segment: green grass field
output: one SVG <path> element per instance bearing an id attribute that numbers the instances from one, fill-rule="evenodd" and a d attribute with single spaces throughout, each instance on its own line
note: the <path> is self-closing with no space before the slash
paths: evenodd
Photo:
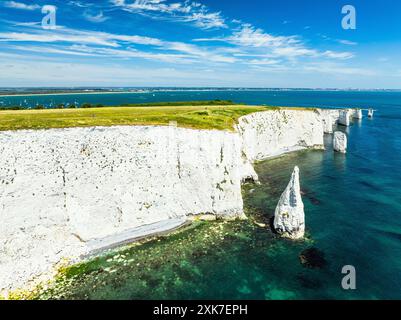
<path id="1" fill-rule="evenodd" d="M 233 130 L 233 126 L 239 117 L 251 113 L 269 109 L 268 107 L 248 106 L 243 105 L 205 106 L 181 106 L 174 106 L 136 107 L 138 106 L 67 109 L 27 110 L 14 110 L 0 111 L 0 131 L 10 130 L 60 128 L 73 127 L 103 126 L 122 125 L 168 125 L 170 121 L 176 121 L 178 126 L 190 128 L 205 129 Z"/>

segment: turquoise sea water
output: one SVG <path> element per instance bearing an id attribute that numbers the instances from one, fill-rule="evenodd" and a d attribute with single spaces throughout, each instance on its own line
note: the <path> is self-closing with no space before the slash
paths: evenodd
<path id="1" fill-rule="evenodd" d="M 78 96 L 48 96 L 28 98 L 40 102 L 51 99 L 61 102 L 77 99 L 92 103 L 113 104 L 158 101 L 225 99 L 252 104 L 325 107 L 374 107 L 377 111 L 373 119 L 364 118 L 345 130 L 349 137 L 349 149 L 347 155 L 335 154 L 331 147 L 331 136 L 326 136 L 326 151 L 303 151 L 259 163 L 256 167 L 262 185 L 247 184 L 243 189 L 247 213 L 251 218 L 249 222 L 207 223 L 167 238 L 156 240 L 139 247 L 128 248 L 91 262 L 72 271 L 68 281 L 61 281 L 57 288 L 44 292 L 43 297 L 144 299 L 149 298 L 174 298 L 303 299 L 319 298 L 340 299 L 401 299 L 401 92 L 246 91 L 240 92 L 195 92 L 125 94 Z M 256 226 L 252 221 L 268 223 L 278 199 L 286 185 L 295 164 L 300 167 L 308 237 L 308 241 L 297 243 L 275 238 L 269 229 Z M 311 247 L 319 249 L 328 263 L 320 268 L 306 268 L 300 264 L 299 255 L 303 250 Z M 341 268 L 345 265 L 355 265 L 357 276 L 357 288 L 354 292 L 341 289 Z"/>
<path id="2" fill-rule="evenodd" d="M 0 106 L 16 106 L 33 107 L 38 104 L 48 107 L 60 104 L 81 104 L 85 103 L 109 105 L 114 105 L 134 103 L 160 102 L 198 100 L 211 100 L 215 99 L 226 100 L 231 100 L 238 103 L 259 104 L 293 106 L 333 106 L 344 107 L 344 105 L 353 105 L 366 107 L 368 105 L 384 107 L 388 105 L 391 106 L 400 102 L 401 92 L 382 92 L 368 91 L 364 92 L 348 91 L 313 91 L 309 90 L 305 91 L 291 91 L 271 90 L 267 91 L 259 90 L 215 90 L 197 91 L 160 91 L 140 93 L 118 93 L 90 94 L 39 95 L 15 96 L 0 96 Z"/>

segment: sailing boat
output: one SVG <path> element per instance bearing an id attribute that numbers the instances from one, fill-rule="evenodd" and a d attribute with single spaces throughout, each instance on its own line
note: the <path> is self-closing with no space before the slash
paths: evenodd
<path id="1" fill-rule="evenodd" d="M 371 107 L 368 111 L 368 117 L 371 118 L 373 117 L 374 111 Z"/>

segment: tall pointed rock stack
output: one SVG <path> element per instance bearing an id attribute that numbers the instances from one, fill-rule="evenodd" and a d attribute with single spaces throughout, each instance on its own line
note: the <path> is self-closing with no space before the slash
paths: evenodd
<path id="1" fill-rule="evenodd" d="M 296 165 L 292 174 L 291 179 L 287 187 L 281 196 L 275 211 L 274 222 L 274 228 L 277 233 L 284 237 L 292 239 L 300 239 L 304 237 L 305 225 L 304 206 L 300 191 L 299 169 Z"/>

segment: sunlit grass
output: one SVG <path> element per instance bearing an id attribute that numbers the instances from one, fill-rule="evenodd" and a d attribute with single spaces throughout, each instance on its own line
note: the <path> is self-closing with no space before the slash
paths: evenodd
<path id="1" fill-rule="evenodd" d="M 234 125 L 239 117 L 251 113 L 268 109 L 267 107 L 235 105 L 229 106 L 168 106 L 146 107 L 110 107 L 79 109 L 63 109 L 29 110 L 0 111 L 0 131 L 10 130 L 35 129 L 100 126 L 127 125 L 167 125 L 172 121 L 176 121 L 178 126 L 199 129 L 207 129 L 232 130 Z"/>

